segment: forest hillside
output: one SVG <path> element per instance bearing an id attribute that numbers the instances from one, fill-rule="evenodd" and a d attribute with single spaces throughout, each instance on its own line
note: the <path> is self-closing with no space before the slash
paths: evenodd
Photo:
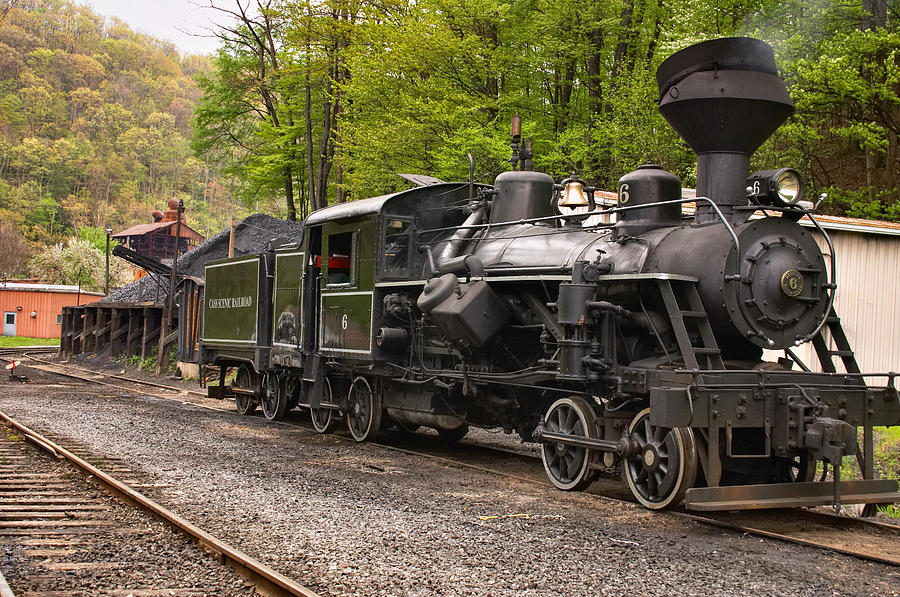
<path id="1" fill-rule="evenodd" d="M 119 20 L 103 18 L 82 5 L 62 0 L 21 0 L 5 6 L 0 29 L 0 262 L 0 276 L 24 273 L 28 255 L 74 236 L 96 237 L 96 231 L 110 225 L 115 232 L 138 223 L 149 222 L 152 209 L 163 208 L 171 196 L 186 200 L 190 225 L 205 234 L 219 231 L 232 216 L 241 217 L 246 211 L 233 202 L 215 166 L 193 156 L 190 147 L 191 119 L 200 91 L 192 77 L 211 66 L 206 56 L 181 56 L 172 45 L 135 32 Z"/>

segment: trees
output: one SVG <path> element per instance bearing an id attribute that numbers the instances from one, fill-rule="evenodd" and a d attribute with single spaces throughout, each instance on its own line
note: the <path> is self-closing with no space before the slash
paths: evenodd
<path id="1" fill-rule="evenodd" d="M 508 159 L 508 121 L 515 112 L 524 116 L 524 136 L 534 138 L 536 167 L 559 177 L 575 170 L 592 183 L 613 189 L 619 176 L 643 162 L 657 162 L 679 174 L 687 186 L 695 183 L 695 156 L 657 113 L 655 71 L 664 58 L 683 47 L 713 37 L 748 34 L 771 41 L 799 111 L 753 160 L 762 168 L 784 163 L 805 168 L 816 190 L 828 189 L 835 199 L 828 208 L 838 213 L 900 218 L 897 199 L 898 45 L 895 16 L 884 0 L 858 0 L 830 6 L 802 0 L 691 0 L 675 3 L 664 0 L 604 0 L 587 4 L 570 0 L 387 0 L 254 0 L 256 12 L 248 17 L 251 0 L 219 0 L 216 10 L 234 16 L 234 26 L 225 28 L 223 50 L 217 58 L 196 123 L 195 147 L 204 155 L 217 154 L 240 179 L 247 196 L 279 192 L 313 209 L 350 197 L 368 196 L 403 188 L 394 173 L 411 170 L 453 180 L 467 175 L 466 152 L 474 154 L 480 177 L 488 181 Z M 294 176 L 290 186 L 282 177 L 288 168 Z"/>
<path id="2" fill-rule="evenodd" d="M 99 249 L 88 239 L 71 238 L 66 243 L 58 243 L 47 248 L 37 254 L 30 260 L 29 265 L 32 276 L 44 283 L 78 285 L 89 291 L 102 291 L 105 283 L 105 253 Z M 132 280 L 131 268 L 120 260 L 114 258 L 110 259 L 110 287 L 122 287 Z"/>
<path id="3" fill-rule="evenodd" d="M 0 29 L 0 217 L 16 225 L 30 243 L 51 244 L 75 234 L 82 227 L 111 225 L 118 229 L 149 219 L 149 213 L 176 194 L 185 198 L 193 213 L 200 215 L 207 232 L 220 230 L 233 215 L 239 217 L 246 211 L 233 201 L 214 164 L 201 168 L 189 149 L 190 116 L 199 91 L 190 75 L 210 68 L 205 57 L 179 57 L 172 46 L 135 32 L 116 19 L 107 21 L 71 0 L 32 0 L 10 4 Z M 217 207 L 210 215 L 208 184 L 217 189 Z"/>
<path id="4" fill-rule="evenodd" d="M 0 278 L 14 278 L 25 273 L 30 254 L 28 247 L 23 236 L 16 226 L 2 221 L 0 225 Z"/>

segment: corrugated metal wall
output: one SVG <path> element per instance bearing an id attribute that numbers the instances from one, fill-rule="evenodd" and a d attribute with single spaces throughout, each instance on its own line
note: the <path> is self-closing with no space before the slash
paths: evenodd
<path id="1" fill-rule="evenodd" d="M 900 236 L 843 231 L 828 231 L 835 248 L 838 286 L 836 308 L 862 371 L 867 372 L 900 371 L 900 298 L 898 290 L 900 283 Z M 817 363 L 811 345 L 805 345 L 794 350 L 808 364 Z M 817 232 L 816 237 L 825 254 L 828 246 Z M 767 355 L 767 360 L 773 360 L 781 354 L 773 352 Z M 835 359 L 839 371 L 843 370 L 839 364 L 840 359 Z"/>
<path id="2" fill-rule="evenodd" d="M 57 315 L 61 315 L 63 306 L 74 305 L 79 299 L 78 293 L 50 292 L 0 289 L 0 318 L 7 312 L 16 312 L 16 336 L 43 338 L 59 338 L 61 326 L 57 324 Z M 98 297 L 81 294 L 80 298 L 81 303 L 92 302 Z M 36 312 L 36 317 L 30 317 L 32 311 Z"/>

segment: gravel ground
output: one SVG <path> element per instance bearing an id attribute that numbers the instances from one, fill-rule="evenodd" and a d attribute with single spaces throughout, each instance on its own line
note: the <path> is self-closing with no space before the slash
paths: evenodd
<path id="1" fill-rule="evenodd" d="M 64 491 L 67 497 L 107 505 L 108 511 L 86 516 L 72 515 L 77 518 L 115 522 L 116 527 L 105 527 L 103 533 L 79 533 L 72 535 L 0 535 L 0 569 L 14 593 L 22 595 L 37 592 L 54 591 L 74 597 L 100 595 L 112 590 L 196 589 L 196 594 L 232 596 L 257 595 L 255 589 L 229 568 L 198 548 L 186 538 L 141 510 L 119 502 L 87 480 L 81 472 L 68 464 L 55 462 L 19 439 L 7 443 L 27 458 L 28 473 L 41 473 L 67 480 Z M 57 549 L 65 544 L 73 553 L 30 557 L 27 552 L 43 545 L 34 545 L 34 541 L 51 541 Z M 44 566 L 49 563 L 92 563 L 88 568 L 58 571 Z M 5 437 L 19 437 L 0 424 L 0 433 Z"/>
<path id="2" fill-rule="evenodd" d="M 325 595 L 867 595 L 898 595 L 900 581 L 897 569 L 803 547 L 747 537 L 623 505 L 450 466 L 369 444 L 357 445 L 306 430 L 164 400 L 135 397 L 115 397 L 86 385 L 83 391 L 26 385 L 0 387 L 0 409 L 40 429 L 66 435 L 104 452 L 122 457 L 130 467 L 157 481 L 179 484 L 156 499 L 246 552 Z"/>

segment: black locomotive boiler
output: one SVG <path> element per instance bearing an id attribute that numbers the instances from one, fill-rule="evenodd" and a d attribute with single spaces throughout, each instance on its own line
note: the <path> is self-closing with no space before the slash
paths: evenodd
<path id="1" fill-rule="evenodd" d="M 893 375 L 861 374 L 832 305 L 835 292 L 833 250 L 830 268 L 810 231 L 797 221 L 814 216 L 799 204 L 803 183 L 791 168 L 749 174 L 750 155 L 794 110 L 769 47 L 756 39 L 732 38 L 703 42 L 672 55 L 658 70 L 661 112 L 699 156 L 696 212 L 685 219 L 679 178 L 650 164 L 620 178 L 617 208 L 600 211 L 575 177 L 557 185 L 549 175 L 528 170 L 528 155 L 514 154 L 514 169 L 498 176 L 492 186 L 435 181 L 398 193 L 334 206 L 310 214 L 302 238 L 272 245 L 267 253 L 208 264 L 201 354 L 204 363 L 221 367 L 220 394 L 234 395 L 238 410 L 246 414 L 260 405 L 272 420 L 298 405 L 309 409 L 314 428 L 325 433 L 343 415 L 355 440 L 370 440 L 383 426 L 431 427 L 449 441 L 463 437 L 469 425 L 500 428 L 541 444 L 545 469 L 553 484 L 564 490 L 584 489 L 600 474 L 621 475 L 639 502 L 653 510 L 684 503 L 688 509 L 709 510 L 897 501 L 897 481 L 873 479 L 873 425 L 900 425 L 900 402 Z M 840 466 L 845 456 L 857 457 L 863 480 L 840 481 Z M 820 371 L 801 361 L 791 349 L 809 341 L 814 345 Z M 814 481 L 818 464 L 834 472 L 832 482 Z M 763 348 L 784 351 L 776 363 L 763 361 Z M 615 224 L 589 223 L 595 214 L 615 214 Z M 223 385 L 228 368 L 238 368 L 233 385 Z M 589 213 L 571 211 L 583 204 Z"/>

